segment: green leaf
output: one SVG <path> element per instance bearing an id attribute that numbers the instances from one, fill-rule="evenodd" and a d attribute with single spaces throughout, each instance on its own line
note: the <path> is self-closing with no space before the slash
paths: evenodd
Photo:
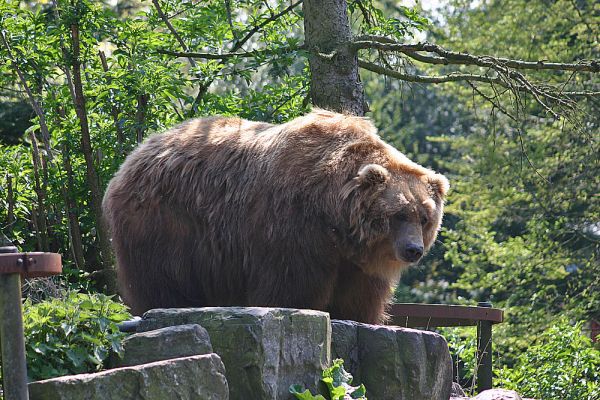
<path id="1" fill-rule="evenodd" d="M 295 385 L 291 385 L 289 389 L 289 392 L 294 395 L 297 399 L 302 400 L 327 400 L 323 396 L 319 394 L 315 396 L 311 394 L 309 390 L 304 388 L 302 385 L 297 384 Z"/>
<path id="2" fill-rule="evenodd" d="M 350 397 L 353 399 L 364 399 L 366 400 L 366 389 L 364 385 L 362 383 L 360 386 L 355 388 L 355 390 L 350 393 Z"/>
<path id="3" fill-rule="evenodd" d="M 79 368 L 80 367 L 84 364 L 88 357 L 86 353 L 83 349 L 70 349 L 66 351 L 67 358 L 71 361 L 75 368 Z"/>

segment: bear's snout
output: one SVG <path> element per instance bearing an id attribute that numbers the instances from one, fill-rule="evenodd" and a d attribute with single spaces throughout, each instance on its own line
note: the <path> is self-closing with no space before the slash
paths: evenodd
<path id="1" fill-rule="evenodd" d="M 395 226 L 395 233 L 394 250 L 396 258 L 401 262 L 414 263 L 421 259 L 425 251 L 425 247 L 423 239 L 423 229 L 421 224 L 411 221 L 402 221 Z"/>
<path id="2" fill-rule="evenodd" d="M 424 249 L 423 245 L 415 243 L 408 243 L 405 247 L 403 251 L 402 258 L 409 262 L 417 262 L 423 255 Z"/>

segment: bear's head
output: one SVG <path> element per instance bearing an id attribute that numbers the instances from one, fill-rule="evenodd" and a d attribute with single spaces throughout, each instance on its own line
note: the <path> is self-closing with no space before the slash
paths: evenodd
<path id="1" fill-rule="evenodd" d="M 448 180 L 443 176 L 412 162 L 401 153 L 383 143 L 383 153 L 366 163 L 362 163 L 342 188 L 341 195 L 347 206 L 347 228 L 355 255 L 352 254 L 360 268 L 368 274 L 390 280 L 398 279 L 401 270 L 420 260 L 433 244 L 441 225 L 445 197 L 449 187 Z"/>

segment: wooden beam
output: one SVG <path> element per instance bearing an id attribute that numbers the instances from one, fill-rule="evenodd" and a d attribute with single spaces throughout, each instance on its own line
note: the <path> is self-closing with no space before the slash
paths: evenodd
<path id="1" fill-rule="evenodd" d="M 443 326 L 476 326 L 479 321 L 489 321 L 494 324 L 503 322 L 503 310 L 494 308 L 485 307 L 432 304 L 401 303 L 403 304 L 392 304 L 389 312 L 391 317 L 391 324 L 404 327 L 421 327 L 425 328 Z"/>

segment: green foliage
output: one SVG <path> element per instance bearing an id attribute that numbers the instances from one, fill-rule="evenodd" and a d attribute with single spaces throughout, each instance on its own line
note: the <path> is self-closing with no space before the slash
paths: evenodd
<path id="1" fill-rule="evenodd" d="M 302 44 L 302 6 L 292 7 L 289 1 L 162 0 L 158 1 L 180 38 L 176 38 L 152 4 L 129 7 L 135 2 L 120 2 L 114 9 L 109 3 L 86 0 L 59 0 L 55 2 L 0 2 L 0 28 L 10 48 L 0 47 L 0 230 L 23 251 L 48 250 L 62 253 L 69 287 L 90 288 L 87 272 L 98 269 L 98 240 L 81 142 L 81 131 L 67 74 L 73 67 L 71 24 L 79 24 L 83 86 L 93 148 L 92 161 L 98 173 L 101 191 L 138 141 L 191 117 L 216 114 L 236 115 L 257 120 L 284 122 L 308 110 L 310 77 Z M 490 300 L 505 311 L 505 322 L 494 327 L 495 365 L 505 377 L 511 367 L 521 365 L 520 355 L 561 314 L 580 321 L 600 316 L 600 200 L 599 117 L 597 99 L 582 99 L 566 121 L 551 121 L 539 104 L 475 82 L 475 87 L 488 96 L 499 96 L 494 105 L 474 95 L 473 87 L 459 83 L 438 87 L 412 85 L 360 71 L 373 116 L 384 138 L 416 161 L 447 174 L 451 182 L 443 232 L 425 262 L 404 274 L 396 296 L 397 300 L 467 304 Z M 565 0 L 449 1 L 441 11 L 441 23 L 435 26 L 418 12 L 390 1 L 350 0 L 348 4 L 355 33 L 383 35 L 403 41 L 427 30 L 430 40 L 454 50 L 516 58 L 572 62 L 598 58 L 598 2 Z M 395 55 L 362 49 L 360 57 L 413 73 L 430 73 L 430 66 Z M 598 90 L 598 75 L 539 71 L 529 75 L 538 82 L 572 81 L 584 90 Z M 452 347 L 463 361 L 463 379 L 469 380 L 474 360 L 473 334 L 461 332 L 447 333 Z M 17 78 L 17 66 L 44 113 L 50 133 L 50 150 L 41 146 L 40 121 L 23 102 L 30 102 Z M 33 147 L 24 132 L 35 132 L 41 147 L 40 185 L 47 215 L 39 216 L 40 200 L 34 189 Z M 190 59 L 164 53 L 187 49 L 191 52 L 238 55 L 216 59 Z M 72 226 L 80 228 L 85 265 L 75 265 Z M 71 367 L 81 365 L 82 354 L 60 358 Z M 41 218 L 47 220 L 47 233 L 40 229 Z M 48 235 L 48 248 L 42 248 L 42 235 Z M 100 48 L 106 56 L 106 67 L 97 52 Z M 63 364 L 47 368 L 64 371 Z"/>
<path id="2" fill-rule="evenodd" d="M 600 197 L 596 195 L 600 186 L 600 116 L 596 99 L 582 99 L 565 120 L 553 121 L 538 104 L 480 84 L 473 85 L 488 96 L 499 95 L 494 106 L 478 96 L 470 85 L 422 86 L 382 79 L 378 75 L 362 73 L 362 77 L 376 122 L 385 138 L 413 159 L 446 174 L 450 178 L 451 189 L 445 210 L 444 227 L 433 250 L 422 263 L 403 274 L 396 296 L 399 301 L 474 305 L 479 301 L 489 301 L 505 311 L 505 322 L 494 327 L 494 370 L 511 369 L 534 340 L 561 316 L 586 321 L 600 316 Z M 571 62 L 581 59 L 599 59 L 598 43 L 597 2 L 560 0 L 552 2 L 516 0 L 483 2 L 477 5 L 469 1 L 449 1 L 440 11 L 443 23 L 431 28 L 428 39 L 447 48 L 511 58 Z M 475 364 L 475 329 L 443 330 L 460 362 L 460 383 L 469 387 Z M 550 83 L 565 79 L 567 72 L 538 71 L 531 75 L 535 81 Z M 598 74 L 580 74 L 572 77 L 589 89 L 598 88 Z M 409 72 L 436 75 L 427 64 L 415 63 L 404 68 Z M 464 72 L 477 72 L 464 66 Z"/>
<path id="3" fill-rule="evenodd" d="M 592 346 L 591 340 L 582 333 L 582 322 L 571 325 L 566 318 L 561 318 L 547 330 L 542 333 L 524 353 L 520 354 L 514 367 L 510 368 L 505 367 L 497 371 L 498 377 L 494 384 L 510 389 L 516 390 L 525 397 L 530 397 L 538 399 L 583 400 L 595 400 L 600 399 L 600 350 Z"/>
<path id="4" fill-rule="evenodd" d="M 291 394 L 293 394 L 297 399 L 302 400 L 327 400 L 324 396 L 319 394 L 313 396 L 309 389 L 305 389 L 302 385 L 291 385 L 289 390 Z"/>
<path id="5" fill-rule="evenodd" d="M 513 357 L 504 349 L 498 351 L 494 346 L 494 386 L 514 390 L 524 396 L 538 399 L 583 400 L 600 400 L 600 349 L 594 347 L 591 341 L 582 330 L 583 321 L 573 325 L 565 317 L 558 317 L 550 327 L 535 337 L 522 335 L 528 342 L 519 353 L 510 367 L 506 365 L 505 357 Z M 459 327 L 457 328 L 441 328 L 439 332 L 446 338 L 454 361 L 459 372 L 461 386 L 474 395 L 475 384 L 474 375 L 477 369 L 476 351 L 477 347 L 476 327 Z M 501 325 L 494 328 L 496 337 Z"/>
<path id="6" fill-rule="evenodd" d="M 460 297 L 478 301 L 490 300 L 497 306 L 505 309 L 505 322 L 496 328 L 497 347 L 502 365 L 510 367 L 538 333 L 545 329 L 561 314 L 577 320 L 592 318 L 600 314 L 599 290 L 600 286 L 600 237 L 595 227 L 600 219 L 600 197 L 592 195 L 600 185 L 600 142 L 597 134 L 600 122 L 593 103 L 581 102 L 578 110 L 568 121 L 548 123 L 542 110 L 534 104 L 522 104 L 520 112 L 526 120 L 517 122 L 498 112 L 497 108 L 471 97 L 466 92 L 463 103 L 472 103 L 476 113 L 469 127 L 469 134 L 449 134 L 436 138 L 434 142 L 448 145 L 452 156 L 439 163 L 453 174 L 452 191 L 446 210 L 450 220 L 443 232 L 444 260 L 454 273 L 448 288 Z M 553 52 L 567 61 L 584 54 L 591 59 L 599 55 L 581 43 L 581 47 L 570 44 L 570 36 L 556 34 L 562 24 L 555 18 L 574 7 L 572 2 L 560 1 L 562 9 L 548 12 L 542 4 L 514 0 L 509 2 L 490 2 L 482 9 L 464 10 L 451 29 L 464 29 L 463 34 L 468 36 L 471 28 L 480 22 L 498 19 L 505 20 L 507 13 L 517 15 L 526 9 L 529 16 L 521 15 L 516 19 L 530 18 L 531 31 L 549 35 L 546 39 Z M 497 44 L 505 42 L 517 47 L 511 53 L 519 55 L 519 44 L 531 46 L 526 32 L 514 26 L 500 29 L 498 25 L 489 28 L 497 40 L 486 42 L 475 39 L 468 43 L 469 51 L 498 54 Z M 546 45 L 532 46 L 527 58 L 546 58 Z M 579 32 L 582 38 L 589 34 L 587 27 Z M 540 73 L 541 79 L 554 79 L 547 74 Z M 579 28 L 585 26 L 585 20 L 578 20 Z M 553 32 L 546 31 L 555 22 Z M 454 43 L 451 34 L 447 42 Z"/>
<path id="7" fill-rule="evenodd" d="M 365 385 L 355 386 L 351 386 L 353 378 L 351 374 L 343 369 L 343 360 L 337 359 L 333 361 L 332 366 L 324 370 L 321 381 L 326 385 L 328 395 L 330 400 L 339 400 L 350 399 L 367 400 Z M 301 385 L 291 385 L 289 389 L 290 393 L 300 400 L 327 400 L 322 394 L 312 395 L 310 390 L 306 389 Z"/>
<path id="8" fill-rule="evenodd" d="M 83 91 L 93 150 L 93 167 L 98 172 L 101 192 L 130 151 L 149 134 L 163 130 L 191 117 L 216 114 L 240 116 L 257 120 L 284 122 L 305 112 L 308 106 L 309 76 L 303 50 L 299 49 L 302 37 L 300 6 L 290 8 L 289 2 L 239 1 L 224 2 L 214 0 L 203 2 L 160 0 L 160 4 L 170 21 L 189 51 L 219 53 L 238 52 L 246 55 L 214 60 L 180 58 L 163 52 L 182 50 L 181 45 L 163 21 L 155 7 L 112 8 L 106 3 L 87 0 L 60 0 L 56 2 L 0 2 L 0 27 L 8 46 L 0 46 L 0 85 L 0 169 L 0 231 L 23 251 L 41 250 L 61 253 L 71 284 L 77 287 L 87 287 L 89 282 L 77 269 L 90 272 L 101 269 L 96 219 L 90 206 L 90 187 L 81 142 L 81 127 L 71 91 L 74 59 L 71 29 L 72 23 L 79 26 L 80 56 Z M 30 107 L 19 106 L 20 115 L 13 105 L 30 103 L 22 82 L 16 79 L 18 67 L 27 86 L 42 109 L 50 134 L 50 153 L 42 145 L 39 118 L 32 114 Z M 45 197 L 45 215 L 38 215 L 40 199 L 35 191 L 31 139 L 21 139 L 27 130 L 36 134 L 43 163 L 39 171 L 41 192 Z M 74 223 L 79 228 L 85 265 L 76 265 L 71 230 Z M 41 228 L 42 218 L 48 227 L 45 233 Z M 48 236 L 48 247 L 42 246 L 44 236 Z M 13 189 L 12 199 L 8 193 L 9 181 Z M 105 66 L 98 50 L 105 54 Z M 66 170 L 67 160 L 73 172 Z"/>
<path id="9" fill-rule="evenodd" d="M 449 349 L 455 364 L 455 368 L 458 372 L 458 383 L 464 388 L 471 388 L 471 394 L 474 388 L 473 384 L 475 383 L 474 379 L 477 368 L 477 327 L 453 327 L 451 328 L 440 328 L 439 333 L 445 338 L 448 343 Z"/>
<path id="10" fill-rule="evenodd" d="M 23 135 L 30 125 L 29 121 L 34 115 L 32 108 L 26 101 L 12 101 L 10 102 L 0 102 L 0 143 L 8 145 L 12 145 L 20 143 Z"/>
<path id="11" fill-rule="evenodd" d="M 29 379 L 37 380 L 70 374 L 96 371 L 102 368 L 104 362 L 111 352 L 118 353 L 122 351 L 121 342 L 124 336 L 119 330 L 116 324 L 131 318 L 125 306 L 102 294 L 85 294 L 72 291 L 67 293 L 61 298 L 56 298 L 33 304 L 30 300 L 26 300 L 24 306 L 24 326 Z"/>
<path id="12" fill-rule="evenodd" d="M 423 16 L 415 9 L 400 5 L 393 5 L 394 10 L 389 14 L 378 4 L 372 0 L 356 0 L 348 2 L 348 9 L 352 16 L 358 20 L 358 28 L 360 32 L 366 34 L 387 36 L 402 40 L 406 38 L 412 38 L 416 32 L 423 31 L 427 29 L 430 25 L 429 20 Z"/>

